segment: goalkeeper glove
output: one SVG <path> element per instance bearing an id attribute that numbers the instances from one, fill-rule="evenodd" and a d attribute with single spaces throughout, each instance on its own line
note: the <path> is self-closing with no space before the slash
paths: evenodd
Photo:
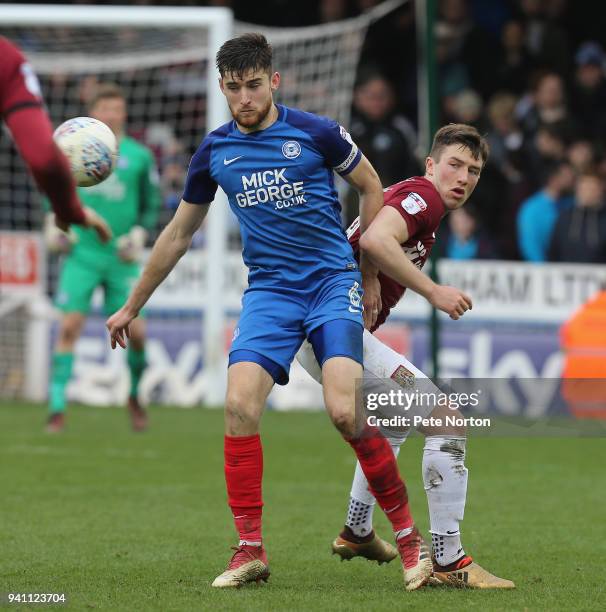
<path id="1" fill-rule="evenodd" d="M 116 243 L 118 251 L 118 255 L 121 260 L 125 262 L 138 262 L 141 258 L 147 235 L 147 233 L 145 229 L 139 226 L 134 226 L 128 233 L 121 236 L 117 239 Z"/>
<path id="2" fill-rule="evenodd" d="M 73 246 L 77 241 L 77 237 L 70 229 L 66 232 L 59 228 L 56 224 L 56 219 L 54 213 L 48 213 L 45 218 L 44 229 L 44 238 L 47 249 L 50 253 L 57 254 L 67 254 L 71 251 Z"/>

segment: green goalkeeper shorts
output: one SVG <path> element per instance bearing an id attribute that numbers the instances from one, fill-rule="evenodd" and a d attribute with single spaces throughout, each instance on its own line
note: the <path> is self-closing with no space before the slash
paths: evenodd
<path id="1" fill-rule="evenodd" d="M 65 312 L 89 313 L 92 296 L 95 289 L 100 286 L 104 293 L 104 313 L 109 316 L 121 308 L 125 303 L 134 285 L 138 279 L 140 271 L 139 263 L 126 263 L 119 260 L 115 257 L 110 258 L 101 256 L 95 261 L 69 254 L 64 261 L 61 271 L 55 303 L 58 308 Z"/>

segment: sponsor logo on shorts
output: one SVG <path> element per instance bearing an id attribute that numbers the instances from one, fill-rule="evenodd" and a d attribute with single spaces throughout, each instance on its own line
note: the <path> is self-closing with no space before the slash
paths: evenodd
<path id="1" fill-rule="evenodd" d="M 390 378 L 398 384 L 403 387 L 413 387 L 415 380 L 415 375 L 403 365 L 399 365 L 397 369 L 393 373 Z"/>
<path id="2" fill-rule="evenodd" d="M 350 302 L 349 311 L 355 314 L 361 314 L 362 311 L 361 306 L 361 296 L 359 291 L 360 287 L 359 283 L 356 281 L 352 286 L 349 291 L 349 296 Z"/>

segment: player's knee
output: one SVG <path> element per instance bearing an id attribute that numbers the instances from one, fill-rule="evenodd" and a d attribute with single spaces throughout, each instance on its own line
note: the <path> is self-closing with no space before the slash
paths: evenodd
<path id="1" fill-rule="evenodd" d="M 81 326 L 78 322 L 71 319 L 67 319 L 62 322 L 59 334 L 59 342 L 64 345 L 73 345 L 78 339 L 80 332 Z"/>
<path id="2" fill-rule="evenodd" d="M 343 436 L 349 438 L 354 437 L 356 433 L 355 420 L 353 412 L 340 409 L 342 410 L 330 411 L 330 417 L 334 425 Z"/>
<path id="3" fill-rule="evenodd" d="M 254 426 L 258 423 L 259 417 L 259 412 L 258 408 L 250 399 L 243 394 L 232 391 L 226 396 L 225 408 L 226 420 L 231 423 L 236 427 L 241 426 L 247 427 Z"/>
<path id="4" fill-rule="evenodd" d="M 451 419 L 447 422 L 446 429 L 446 434 L 459 437 L 466 437 L 466 428 L 463 414 L 458 411 L 459 410 L 455 410 L 450 413 Z"/>

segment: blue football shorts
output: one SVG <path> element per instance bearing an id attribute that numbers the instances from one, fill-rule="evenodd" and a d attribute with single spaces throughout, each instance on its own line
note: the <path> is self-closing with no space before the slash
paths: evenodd
<path id="1" fill-rule="evenodd" d="M 361 274 L 357 271 L 339 273 L 310 282 L 305 288 L 266 286 L 251 286 L 244 293 L 240 318 L 235 330 L 229 357 L 229 365 L 245 361 L 251 361 L 259 364 L 269 373 L 277 384 L 283 385 L 287 383 L 291 363 L 303 340 L 308 338 L 321 365 L 329 358 L 339 356 L 348 357 L 363 364 L 363 331 Z"/>

